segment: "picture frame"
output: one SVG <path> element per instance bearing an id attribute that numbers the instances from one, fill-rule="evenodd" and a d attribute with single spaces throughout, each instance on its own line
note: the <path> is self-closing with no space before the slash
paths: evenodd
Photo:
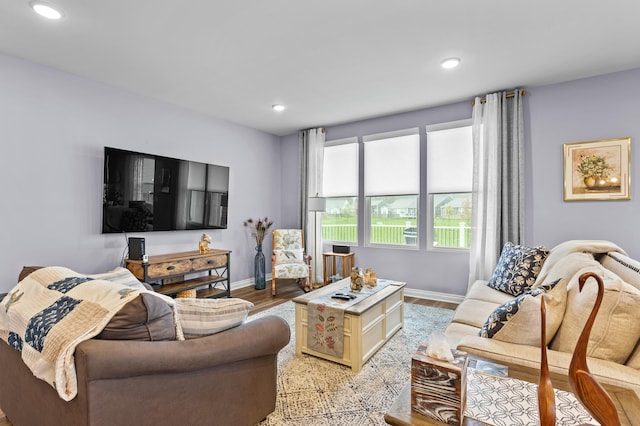
<path id="1" fill-rule="evenodd" d="M 620 138 L 568 143 L 563 144 L 564 158 L 564 201 L 590 200 L 630 200 L 630 179 L 631 137 Z"/>

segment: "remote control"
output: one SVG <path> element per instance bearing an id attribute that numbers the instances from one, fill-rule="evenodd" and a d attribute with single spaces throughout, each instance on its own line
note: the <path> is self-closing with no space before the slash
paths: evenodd
<path id="1" fill-rule="evenodd" d="M 352 298 L 347 295 L 339 295 L 335 294 L 337 295 L 332 295 L 331 298 L 339 299 L 348 301 Z"/>

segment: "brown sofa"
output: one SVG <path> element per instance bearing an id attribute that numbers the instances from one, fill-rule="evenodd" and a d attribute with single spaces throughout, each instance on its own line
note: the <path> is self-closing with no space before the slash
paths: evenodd
<path id="1" fill-rule="evenodd" d="M 275 410 L 277 364 L 277 353 L 289 342 L 290 332 L 288 324 L 279 317 L 267 316 L 211 336 L 184 341 L 145 342 L 90 339 L 80 344 L 75 351 L 75 361 L 78 380 L 78 395 L 68 403 L 62 400 L 51 386 L 34 376 L 24 364 L 18 352 L 8 346 L 4 341 L 0 342 L 0 407 L 14 426 L 32 425 L 254 425 Z"/>
<path id="2" fill-rule="evenodd" d="M 212 335 L 181 341 L 106 340 L 98 337 L 79 343 L 74 352 L 78 392 L 74 398 L 67 402 L 60 397 L 55 389 L 44 381 L 36 378 L 21 358 L 21 354 L 0 338 L 0 408 L 14 426 L 53 425 L 255 425 L 275 409 L 278 352 L 290 341 L 290 327 L 281 317 L 265 316 Z M 143 324 L 150 332 L 165 319 L 148 321 Z M 156 329 L 150 336 L 152 340 L 159 335 Z M 128 306 L 139 306 L 131 302 Z"/>

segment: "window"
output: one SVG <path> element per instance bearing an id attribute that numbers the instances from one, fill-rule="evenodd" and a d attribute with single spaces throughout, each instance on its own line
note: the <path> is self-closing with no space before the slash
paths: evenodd
<path id="1" fill-rule="evenodd" d="M 323 183 L 323 195 L 326 199 L 326 206 L 325 211 L 322 215 L 322 237 L 323 241 L 354 243 L 358 242 L 358 181 L 359 177 L 358 156 L 358 147 L 357 138 L 351 138 L 326 142 L 324 150 Z"/>
<path id="2" fill-rule="evenodd" d="M 369 245 L 383 244 L 418 248 L 417 225 L 420 178 L 419 134 L 417 128 L 363 137 L 364 147 L 364 189 L 368 215 L 366 219 L 368 223 L 365 242 Z"/>
<path id="3" fill-rule="evenodd" d="M 470 244 L 473 160 L 472 129 L 470 120 L 464 120 L 440 125 L 427 126 L 427 148 L 426 152 L 427 182 L 430 209 L 428 237 L 430 248 L 468 249 Z"/>

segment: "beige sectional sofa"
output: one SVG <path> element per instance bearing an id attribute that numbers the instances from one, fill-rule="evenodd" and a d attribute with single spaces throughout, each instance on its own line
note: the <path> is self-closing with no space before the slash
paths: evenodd
<path id="1" fill-rule="evenodd" d="M 586 272 L 594 272 L 603 279 L 605 286 L 604 299 L 590 335 L 588 350 L 588 367 L 599 382 L 626 387 L 640 393 L 640 262 L 629 257 L 623 249 L 608 241 L 571 240 L 552 248 L 537 274 L 533 288 L 558 282 L 545 296 L 547 312 L 548 364 L 551 372 L 566 376 L 575 344 L 595 301 L 598 286 L 593 278 L 587 280 L 581 292 L 578 287 L 578 277 Z M 457 309 L 453 319 L 444 332 L 451 347 L 504 364 L 539 368 L 540 356 L 540 318 L 539 297 L 522 296 L 518 313 L 507 315 L 501 330 L 490 338 L 479 336 L 494 324 L 498 307 L 513 305 L 514 296 L 489 287 L 486 281 L 477 281 L 470 288 L 464 300 Z"/>

